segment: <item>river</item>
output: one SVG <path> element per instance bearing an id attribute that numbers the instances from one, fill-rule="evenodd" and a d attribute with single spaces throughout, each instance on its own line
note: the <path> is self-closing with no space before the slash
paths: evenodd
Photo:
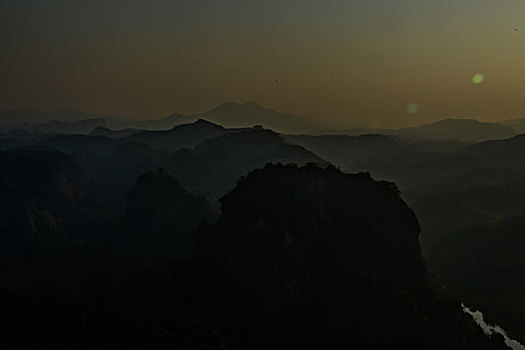
<path id="1" fill-rule="evenodd" d="M 506 345 L 510 348 L 514 350 L 525 350 L 525 346 L 513 339 L 509 338 L 506 332 L 501 327 L 497 325 L 493 326 L 487 324 L 484 320 L 483 314 L 479 311 L 473 311 L 467 307 L 463 303 L 462 305 L 463 311 L 468 314 L 472 316 L 476 323 L 482 328 L 485 333 L 489 335 L 495 333 L 499 333 L 504 337 Z"/>

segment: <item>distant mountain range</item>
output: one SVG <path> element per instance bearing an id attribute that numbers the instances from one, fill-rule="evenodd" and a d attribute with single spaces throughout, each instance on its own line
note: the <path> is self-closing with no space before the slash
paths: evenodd
<path id="1" fill-rule="evenodd" d="M 421 126 L 354 136 L 337 134 L 327 135 L 280 133 L 261 126 L 227 127 L 199 117 L 241 124 L 240 115 L 252 115 L 246 123 L 287 116 L 253 104 L 226 104 L 198 116 L 174 115 L 148 123 L 149 127 L 164 127 L 160 130 L 144 130 L 142 123 L 113 131 L 115 119 L 93 118 L 22 124 L 24 128 L 0 131 L 0 250 L 20 259 L 32 243 L 56 257 L 52 243 L 58 247 L 71 240 L 77 247 L 107 247 L 118 251 L 135 282 L 138 266 L 149 281 L 138 286 L 151 284 L 150 270 L 128 262 L 129 254 L 168 255 L 185 266 L 188 254 L 209 252 L 211 284 L 205 285 L 200 263 L 170 290 L 151 283 L 154 293 L 148 302 L 158 300 L 157 292 L 178 297 L 181 286 L 191 295 L 204 291 L 213 293 L 194 303 L 207 311 L 210 304 L 226 306 L 217 315 L 229 315 L 237 328 L 246 305 L 258 305 L 250 313 L 259 316 L 276 311 L 275 316 L 247 328 L 265 331 L 264 325 L 275 325 L 275 320 L 283 320 L 275 339 L 281 343 L 281 330 L 290 335 L 288 327 L 310 316 L 302 313 L 290 321 L 279 311 L 266 308 L 275 302 L 291 312 L 304 302 L 311 303 L 312 310 L 327 310 L 328 325 L 347 324 L 338 330 L 341 339 L 351 339 L 347 333 L 368 314 L 369 305 L 376 307 L 366 326 L 375 335 L 379 318 L 392 339 L 413 339 L 390 327 L 403 315 L 410 321 L 401 328 L 414 330 L 424 345 L 431 339 L 442 339 L 443 328 L 455 333 L 459 325 L 444 310 L 452 310 L 453 305 L 435 304 L 441 296 L 431 297 L 426 272 L 414 276 L 414 268 L 424 269 L 419 252 L 438 248 L 431 261 L 446 278 L 462 277 L 461 262 L 447 269 L 448 261 L 470 260 L 458 246 L 467 245 L 474 255 L 492 247 L 490 234 L 483 234 L 480 245 L 476 239 L 453 241 L 452 231 L 525 212 L 525 135 L 519 135 L 519 120 L 497 123 L 485 123 L 474 120 L 449 119 Z M 523 314 L 513 305 L 525 305 L 516 273 L 507 275 L 491 270 L 513 294 L 498 295 L 505 303 L 490 306 L 488 297 L 480 298 L 470 291 L 461 296 L 463 301 L 481 300 L 483 312 L 517 336 L 522 336 Z M 51 279 L 76 286 L 92 279 L 92 260 L 72 249 L 56 266 L 75 266 L 70 258 L 85 259 L 85 272 L 55 275 L 61 268 L 41 268 L 37 262 L 33 274 L 46 283 Z M 523 250 L 523 241 L 513 240 L 509 249 L 502 244 L 488 257 L 514 257 Z M 100 281 L 121 281 L 122 272 L 108 264 L 106 250 L 95 249 L 102 254 L 100 271 L 115 271 Z M 183 270 L 167 271 L 163 262 L 159 281 L 168 282 Z M 460 281 L 481 288 L 485 285 L 484 275 Z M 230 304 L 244 295 L 249 296 L 231 316 Z M 232 287 L 224 290 L 223 301 L 217 302 L 215 290 L 224 285 Z M 436 336 L 428 336 L 429 322 L 437 322 Z M 404 275 L 407 289 L 397 289 Z M 419 220 L 400 198 L 409 202 Z M 222 273 L 217 273 L 218 263 L 225 264 Z M 479 265 L 472 264 L 469 271 L 479 271 Z M 212 215 L 216 222 L 201 222 Z M 436 348 L 457 348 L 443 343 Z M 310 334 L 300 326 L 297 334 Z M 458 319 L 470 328 L 469 319 Z M 384 323 L 384 309 L 391 319 Z M 350 176 L 341 172 L 365 172 Z M 230 278 L 239 274 L 246 276 L 239 280 Z M 517 260 L 515 272 L 524 264 Z M 18 270 L 19 264 L 4 264 Z M 488 348 L 473 345 L 458 348 Z M 0 283 L 14 285 L 8 278 Z M 501 258 L 502 266 L 511 260 Z M 200 283 L 190 289 L 187 283 Z M 319 339 L 330 338 L 329 331 Z M 283 294 L 289 302 L 281 304 Z M 374 299 L 387 303 L 375 305 Z"/>
<path id="2" fill-rule="evenodd" d="M 487 139 L 502 138 L 506 138 L 515 135 L 518 131 L 498 123 L 481 122 L 474 119 L 455 119 L 449 118 L 434 123 L 426 124 L 417 127 L 407 128 L 403 128 L 396 131 L 397 136 L 405 135 L 414 138 L 419 138 L 424 139 L 430 137 L 444 139 L 453 139 L 475 141 Z"/>
<path id="3" fill-rule="evenodd" d="M 499 122 L 482 122 L 475 119 L 451 118 L 447 118 L 436 122 L 424 124 L 416 127 L 407 127 L 396 129 L 366 128 L 358 128 L 341 130 L 333 129 L 323 129 L 316 132 L 322 134 L 345 134 L 349 135 L 378 134 L 390 135 L 415 141 L 420 140 L 438 139 L 459 140 L 473 142 L 491 139 L 498 139 L 507 138 L 525 132 L 525 119 L 519 119 L 507 120 Z"/>
<path id="4" fill-rule="evenodd" d="M 282 133 L 298 133 L 311 132 L 319 128 L 319 124 L 306 117 L 292 114 L 279 112 L 265 108 L 253 102 L 238 104 L 229 102 L 221 105 L 216 108 L 199 115 L 199 117 L 222 125 L 228 127 L 248 127 L 256 125 L 261 125 L 267 128 L 278 131 Z"/>
<path id="5" fill-rule="evenodd" d="M 196 119 L 182 114 L 174 113 L 166 117 L 158 119 L 154 119 L 142 121 L 132 121 L 121 119 L 108 119 L 108 126 L 113 129 L 128 129 L 151 130 L 165 130 L 170 129 L 177 125 L 185 124 L 190 123 L 196 121 Z"/>
<path id="6" fill-rule="evenodd" d="M 142 122 L 136 122 L 114 121 L 109 124 L 131 128 L 139 128 L 153 130 L 162 130 L 169 129 L 177 125 L 193 123 L 200 119 L 204 119 L 228 128 L 251 127 L 258 125 L 284 133 L 299 133 L 312 132 L 319 128 L 319 124 L 306 117 L 272 110 L 259 105 L 254 102 L 249 102 L 242 104 L 229 102 L 221 104 L 217 107 L 206 112 L 189 116 L 175 113 L 161 119 Z"/>
<path id="7" fill-rule="evenodd" d="M 40 112 L 34 111 L 0 111 L 0 132 L 11 132 L 19 130 L 29 131 L 39 133 L 52 133 L 75 134 L 85 134 L 89 133 L 96 128 L 106 126 L 106 118 L 79 112 L 66 112 L 58 111 L 56 115 L 51 112 L 42 112 L 44 114 L 39 114 Z M 38 116 L 40 116 L 41 120 L 37 120 Z M 62 119 L 70 118 L 70 120 L 62 120 Z M 46 119 L 48 117 L 53 119 Z"/>
<path id="8" fill-rule="evenodd" d="M 0 110 L 0 126 L 13 126 L 25 124 L 40 124 L 52 121 L 74 122 L 86 119 L 108 118 L 107 116 L 77 111 L 66 110 L 46 111 L 22 109 L 6 109 L 4 110 Z"/>
<path id="9" fill-rule="evenodd" d="M 325 123 L 312 120 L 303 116 L 280 112 L 263 107 L 254 102 L 249 102 L 241 104 L 228 102 L 203 113 L 192 115 L 186 115 L 175 113 L 163 118 L 141 121 L 133 121 L 75 111 L 56 111 L 6 110 L 0 111 L 0 133 L 7 133 L 18 129 L 22 129 L 34 132 L 51 133 L 74 133 L 99 135 L 115 138 L 126 137 L 144 130 L 168 130 L 178 125 L 190 124 L 202 119 L 229 128 L 245 128 L 260 125 L 284 134 L 341 135 L 382 134 L 414 141 L 435 139 L 460 140 L 468 142 L 474 142 L 492 139 L 502 139 L 514 136 L 525 132 L 525 118 L 504 120 L 499 122 L 483 122 L 473 119 L 449 118 L 415 127 L 407 127 L 396 129 L 379 129 L 363 128 L 345 129 L 329 128 Z"/>
<path id="10" fill-rule="evenodd" d="M 251 102 L 240 104 L 229 102 L 203 113 L 192 115 L 186 115 L 175 113 L 163 118 L 143 121 L 131 121 L 81 112 L 67 111 L 52 111 L 8 110 L 0 111 L 0 131 L 9 131 L 20 128 L 30 129 L 41 129 L 50 121 L 56 122 L 77 122 L 84 119 L 106 119 L 106 123 L 94 127 L 106 126 L 112 129 L 164 130 L 170 129 L 178 125 L 193 123 L 200 119 L 204 119 L 224 126 L 229 128 L 248 127 L 259 125 L 284 133 L 298 133 L 313 132 L 320 127 L 318 123 L 306 117 L 272 110 Z M 81 133 L 90 133 L 94 128 L 86 131 L 82 128 Z M 63 130 L 53 130 L 59 133 Z"/>

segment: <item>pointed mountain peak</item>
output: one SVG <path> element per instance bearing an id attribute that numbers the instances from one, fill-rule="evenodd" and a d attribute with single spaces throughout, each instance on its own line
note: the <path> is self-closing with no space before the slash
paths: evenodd
<path id="1" fill-rule="evenodd" d="M 211 125 L 218 125 L 201 118 L 198 119 L 198 120 L 194 122 L 194 124 Z"/>
<path id="2" fill-rule="evenodd" d="M 172 130 L 192 128 L 193 127 L 203 128 L 224 129 L 224 127 L 218 124 L 214 123 L 202 118 L 200 118 L 195 121 L 191 123 L 189 123 L 173 126 Z"/>
<path id="3" fill-rule="evenodd" d="M 222 126 L 215 123 L 214 123 L 202 118 L 200 118 L 192 124 L 195 124 L 193 125 L 203 126 L 218 127 L 222 129 L 223 128 Z"/>

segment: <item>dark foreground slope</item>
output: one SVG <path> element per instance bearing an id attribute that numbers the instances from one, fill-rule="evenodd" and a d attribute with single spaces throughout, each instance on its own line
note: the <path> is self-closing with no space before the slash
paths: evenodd
<path id="1" fill-rule="evenodd" d="M 414 213 L 401 199 L 393 183 L 373 181 L 368 174 L 348 175 L 333 168 L 323 169 L 313 166 L 268 166 L 262 170 L 256 170 L 240 181 L 233 191 L 221 199 L 223 213 L 214 227 L 201 229 L 196 235 L 201 260 L 209 260 L 215 272 L 205 280 L 213 285 L 200 290 L 209 290 L 208 303 L 216 314 L 209 317 L 217 324 L 222 324 L 225 338 L 240 348 L 339 348 L 402 349 L 406 348 L 435 349 L 478 349 L 498 347 L 476 329 L 468 318 L 461 313 L 459 304 L 440 294 L 428 277 L 421 258 L 418 237 L 420 228 Z"/>
<path id="2" fill-rule="evenodd" d="M 368 174 L 347 175 L 332 167 L 268 165 L 240 180 L 236 188 L 221 200 L 222 213 L 215 225 L 203 224 L 193 235 L 196 252 L 192 257 L 177 258 L 178 245 L 185 247 L 188 230 L 206 210 L 205 204 L 184 192 L 176 181 L 163 172 L 146 175 L 140 178 L 131 194 L 123 233 L 114 231 L 110 249 L 103 242 L 87 244 L 73 238 L 40 248 L 34 245 L 30 255 L 13 258 L 0 255 L 0 266 L 10 271 L 11 276 L 25 276 L 23 283 L 3 285 L 0 289 L 0 343 L 10 349 L 304 349 L 501 349 L 500 339 L 490 339 L 462 312 L 458 303 L 440 293 L 428 277 L 420 255 L 418 239 L 419 225 L 412 211 L 400 198 L 393 183 L 373 181 Z M 150 239 L 165 246 L 173 255 L 160 254 Z"/>
<path id="3" fill-rule="evenodd" d="M 156 172 L 149 172 L 138 177 L 137 181 L 129 193 L 127 199 L 127 208 L 123 220 L 122 233 L 116 237 L 115 244 L 134 252 L 161 253 L 175 255 L 189 255 L 192 249 L 192 232 L 204 221 L 212 221 L 213 217 L 211 206 L 205 201 L 192 195 L 165 171 L 161 169 Z"/>

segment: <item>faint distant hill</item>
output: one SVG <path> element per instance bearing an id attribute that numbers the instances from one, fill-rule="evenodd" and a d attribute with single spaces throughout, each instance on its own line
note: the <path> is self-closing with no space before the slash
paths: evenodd
<path id="1" fill-rule="evenodd" d="M 465 142 L 477 142 L 492 139 L 498 139 L 510 137 L 520 133 L 520 120 L 507 121 L 503 122 L 483 122 L 473 119 L 447 118 L 436 122 L 424 124 L 416 127 L 406 127 L 397 129 L 375 128 L 330 129 L 321 129 L 315 130 L 314 134 L 340 134 L 351 135 L 374 134 L 380 134 L 389 135 L 412 141 L 433 140 L 459 140 Z M 525 128 L 525 118 L 522 126 Z"/>
<path id="2" fill-rule="evenodd" d="M 173 115 L 166 118 L 175 118 L 179 124 L 193 122 L 199 119 L 204 119 L 221 125 L 228 128 L 251 127 L 257 125 L 261 125 L 266 128 L 285 133 L 300 133 L 309 132 L 318 128 L 317 123 L 306 117 L 292 114 L 279 112 L 260 106 L 254 102 L 250 102 L 242 104 L 227 102 L 213 109 L 200 114 L 189 116 Z"/>
<path id="3" fill-rule="evenodd" d="M 164 118 L 147 120 L 131 120 L 125 117 L 117 117 L 71 110 L 44 111 L 24 109 L 10 109 L 8 110 L 0 110 L 0 131 L 6 132 L 18 129 L 44 130 L 47 131 L 50 129 L 59 133 L 90 133 L 94 128 L 101 127 L 107 127 L 116 130 L 122 129 L 153 130 L 163 130 L 170 129 L 177 125 L 184 124 L 196 121 L 196 117 L 174 113 Z M 88 123 L 80 121 L 92 121 L 97 120 L 98 124 L 90 128 L 86 128 L 70 130 L 66 128 L 73 126 L 66 123 L 80 123 L 73 125 L 78 128 L 80 125 Z M 57 131 L 56 128 L 63 128 Z M 100 120 L 105 120 L 103 124 Z"/>
<path id="4" fill-rule="evenodd" d="M 163 130 L 170 129 L 177 125 L 193 123 L 202 119 L 221 125 L 227 128 L 236 128 L 251 127 L 257 125 L 284 133 L 300 133 L 311 132 L 319 127 L 316 122 L 306 117 L 287 113 L 283 113 L 260 106 L 254 102 L 250 102 L 242 104 L 228 102 L 222 104 L 215 108 L 206 112 L 189 116 L 175 113 L 161 119 L 142 121 L 135 121 L 113 120 L 109 122 L 110 127 L 115 128 L 134 128 L 152 130 Z"/>
<path id="5" fill-rule="evenodd" d="M 78 121 L 73 122 L 53 120 L 45 123 L 34 125 L 28 125 L 23 127 L 29 130 L 44 133 L 50 133 L 73 134 L 87 134 L 91 132 L 95 129 L 106 125 L 106 120 L 102 118 L 95 118 L 93 119 L 85 119 Z"/>
<path id="6" fill-rule="evenodd" d="M 0 110 L 0 133 L 4 133 L 19 129 L 48 133 L 80 133 L 87 134 L 100 127 L 106 128 L 113 131 L 99 129 L 93 134 L 116 138 L 130 136 L 134 130 L 168 130 L 179 125 L 190 124 L 202 119 L 230 128 L 252 127 L 258 125 L 286 134 L 335 135 L 344 135 L 381 134 L 395 136 L 413 141 L 434 139 L 443 140 L 460 140 L 464 142 L 476 142 L 491 139 L 498 139 L 510 137 L 525 132 L 525 118 L 504 120 L 499 122 L 482 122 L 475 119 L 469 119 L 449 118 L 415 127 L 408 127 L 396 129 L 376 128 L 334 128 L 329 126 L 324 122 L 311 120 L 307 117 L 268 109 L 254 102 L 240 103 L 226 102 L 206 112 L 190 115 L 174 113 L 162 118 L 146 120 L 131 120 L 125 117 L 115 117 L 70 110 L 45 111 L 18 109 Z"/>
<path id="7" fill-rule="evenodd" d="M 395 134 L 400 136 L 404 135 L 413 138 L 427 139 L 429 138 L 450 139 L 454 139 L 470 141 L 478 141 L 490 139 L 506 138 L 515 135 L 517 131 L 498 123 L 481 122 L 475 119 L 457 119 L 449 118 L 433 123 L 425 124 L 418 127 L 404 128 L 396 130 Z"/>
<path id="8" fill-rule="evenodd" d="M 297 144 L 302 146 L 323 158 L 344 169 L 349 167 L 352 163 L 360 159 L 387 152 L 392 152 L 400 148 L 400 141 L 391 136 L 378 134 L 368 134 L 359 136 L 341 135 L 323 135 L 319 136 L 307 135 L 287 135 L 285 138 Z"/>
<path id="9" fill-rule="evenodd" d="M 0 132 L 6 133 L 18 130 L 23 130 L 35 133 L 48 134 L 56 133 L 69 134 L 85 134 L 90 133 L 94 128 L 106 126 L 106 119 L 102 117 L 82 112 L 68 111 L 58 111 L 54 112 L 21 110 L 4 110 L 0 112 Z"/>
<path id="10" fill-rule="evenodd" d="M 174 113 L 166 117 L 158 119 L 153 119 L 141 121 L 133 121 L 122 119 L 108 119 L 108 126 L 113 129 L 134 129 L 157 130 L 165 130 L 170 129 L 177 125 L 185 124 L 190 123 L 196 121 L 196 119 L 192 117 L 177 113 Z"/>
<path id="11" fill-rule="evenodd" d="M 3 132 L 0 132 L 0 140 L 4 140 L 8 139 L 15 140 L 34 139 L 39 137 L 50 136 L 50 134 L 37 131 L 30 130 L 24 129 L 16 129 L 12 130 Z"/>
<path id="12" fill-rule="evenodd" d="M 65 124 L 61 125 L 56 122 L 77 122 L 83 120 L 106 119 L 106 123 L 102 125 L 97 125 L 89 130 L 82 129 L 82 133 L 89 133 L 96 127 L 102 126 L 117 129 L 169 130 L 178 125 L 193 123 L 201 118 L 228 128 L 251 127 L 255 125 L 260 125 L 284 133 L 301 133 L 310 132 L 319 128 L 319 124 L 306 117 L 287 113 L 280 112 L 263 107 L 253 102 L 240 104 L 229 102 L 203 113 L 192 115 L 186 115 L 174 113 L 160 119 L 142 120 L 129 120 L 125 118 L 117 118 L 75 111 L 46 111 L 24 110 L 6 110 L 0 111 L 0 131 L 9 131 L 15 128 L 29 128 L 39 124 L 46 124 L 48 128 L 53 127 L 60 127 L 65 128 Z M 72 133 L 69 129 L 55 130 L 60 133 Z M 78 129 L 72 132 L 79 133 Z"/>
<path id="13" fill-rule="evenodd" d="M 27 124 L 42 124 L 51 121 L 59 121 L 76 122 L 81 120 L 105 118 L 104 116 L 85 112 L 67 110 L 45 111 L 22 109 L 9 109 L 7 110 L 0 110 L 0 126 L 9 126 Z"/>
<path id="14" fill-rule="evenodd" d="M 515 119 L 509 119 L 501 121 L 499 123 L 505 126 L 513 129 L 519 133 L 525 133 L 525 118 L 517 118 Z"/>
<path id="15" fill-rule="evenodd" d="M 514 168 L 525 169 L 525 165 L 523 161 L 525 154 L 525 134 L 521 134 L 507 139 L 499 140 L 490 140 L 478 143 L 467 147 L 461 151 L 482 160 L 488 165 L 498 168 Z"/>

